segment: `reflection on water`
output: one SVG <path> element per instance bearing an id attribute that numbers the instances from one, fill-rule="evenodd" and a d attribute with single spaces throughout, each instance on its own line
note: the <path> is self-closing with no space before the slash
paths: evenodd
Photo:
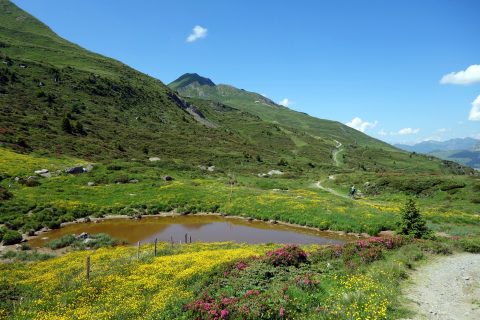
<path id="1" fill-rule="evenodd" d="M 145 217 L 140 220 L 122 219 L 110 219 L 97 222 L 71 224 L 60 229 L 51 231 L 29 241 L 32 247 L 40 247 L 46 242 L 63 236 L 67 234 L 78 234 L 85 232 L 92 234 L 97 233 L 106 233 L 115 238 L 123 239 L 132 244 L 138 242 L 152 242 L 156 238 L 160 241 L 170 241 L 171 237 L 177 242 L 184 241 L 186 233 L 194 241 L 210 242 L 221 241 L 233 241 L 241 243 L 289 243 L 308 244 L 312 243 L 323 244 L 331 244 L 342 243 L 351 239 L 350 237 L 342 236 L 326 232 L 317 231 L 299 227 L 288 226 L 257 221 L 249 221 L 241 219 L 229 218 L 218 216 L 194 215 L 186 216 L 160 217 Z"/>

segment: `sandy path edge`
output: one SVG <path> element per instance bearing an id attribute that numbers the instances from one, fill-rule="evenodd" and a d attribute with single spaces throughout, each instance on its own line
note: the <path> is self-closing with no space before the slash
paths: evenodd
<path id="1" fill-rule="evenodd" d="M 413 272 L 409 284 L 404 289 L 404 296 L 406 307 L 417 314 L 410 319 L 440 319 L 445 320 L 480 319 L 480 254 L 459 253 L 453 255 L 435 258 L 433 262 L 420 267 L 417 271 Z"/>

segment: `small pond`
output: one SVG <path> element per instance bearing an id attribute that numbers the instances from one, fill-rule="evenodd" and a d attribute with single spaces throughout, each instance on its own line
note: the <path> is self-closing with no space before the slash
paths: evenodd
<path id="1" fill-rule="evenodd" d="M 329 232 L 318 231 L 306 228 L 276 224 L 260 221 L 250 221 L 242 219 L 210 215 L 188 215 L 186 216 L 152 217 L 144 217 L 139 220 L 135 220 L 123 218 L 107 219 L 94 222 L 69 224 L 60 229 L 49 231 L 29 240 L 31 247 L 39 247 L 51 240 L 56 239 L 68 234 L 78 234 L 85 232 L 90 234 L 99 233 L 106 233 L 115 238 L 122 239 L 131 244 L 138 242 L 153 242 L 156 237 L 160 241 L 171 241 L 171 236 L 175 242 L 184 242 L 185 234 L 188 234 L 188 239 L 192 238 L 192 241 L 213 242 L 232 241 L 240 243 L 282 243 L 311 244 L 339 244 L 353 239 L 349 236 L 344 236 Z"/>

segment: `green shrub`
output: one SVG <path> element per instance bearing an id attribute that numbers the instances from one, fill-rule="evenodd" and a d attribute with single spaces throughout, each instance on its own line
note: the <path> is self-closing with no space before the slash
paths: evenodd
<path id="1" fill-rule="evenodd" d="M 464 251 L 474 253 L 480 253 L 480 239 L 476 238 L 465 238 L 460 241 L 460 246 Z"/>
<path id="2" fill-rule="evenodd" d="M 61 225 L 61 223 L 59 221 L 55 220 L 56 221 L 51 221 L 47 223 L 47 227 L 50 229 L 59 229 Z"/>
<path id="3" fill-rule="evenodd" d="M 18 305 L 18 301 L 21 301 L 22 293 L 19 288 L 17 284 L 7 282 L 6 280 L 2 279 L 0 282 L 0 314 L 5 317 L 13 313 L 15 306 L 16 302 Z"/>
<path id="4" fill-rule="evenodd" d="M 415 203 L 412 199 L 408 199 L 402 211 L 402 219 L 399 228 L 398 233 L 405 235 L 410 235 L 416 238 L 425 238 L 430 236 L 430 232 L 427 227 L 426 222 L 416 207 Z"/>
<path id="5" fill-rule="evenodd" d="M 66 235 L 62 237 L 61 238 L 50 241 L 47 244 L 46 242 L 46 246 L 54 250 L 57 249 L 63 248 L 72 245 L 76 240 L 76 239 L 74 235 Z"/>
<path id="6" fill-rule="evenodd" d="M 422 251 L 435 254 L 448 255 L 452 254 L 452 250 L 450 246 L 446 243 L 437 241 L 424 241 L 420 246 L 422 250 Z"/>
<path id="7" fill-rule="evenodd" d="M 122 244 L 126 244 L 126 242 L 122 240 L 120 240 L 113 238 L 107 234 L 103 233 L 98 233 L 100 234 L 95 234 L 91 235 L 87 243 L 83 240 L 79 240 L 75 241 L 72 245 L 73 248 L 82 250 L 88 248 L 97 249 L 103 247 L 110 247 Z"/>
<path id="8" fill-rule="evenodd" d="M 13 196 L 9 191 L 4 188 L 0 186 L 0 200 L 8 200 L 12 198 Z"/>
<path id="9" fill-rule="evenodd" d="M 20 243 L 22 240 L 22 236 L 18 231 L 12 230 L 8 230 L 8 229 L 4 232 L 3 237 L 3 241 L 4 245 L 10 245 Z"/>
<path id="10" fill-rule="evenodd" d="M 8 251 L 1 256 L 2 258 L 6 259 L 10 259 L 18 261 L 43 261 L 48 259 L 54 257 L 53 255 L 39 252 L 35 250 L 33 251 Z"/>
<path id="11" fill-rule="evenodd" d="M 463 182 L 455 182 L 451 181 L 453 182 L 446 183 L 440 187 L 440 190 L 445 191 L 447 191 L 460 188 L 463 188 L 467 185 Z"/>
<path id="12" fill-rule="evenodd" d="M 53 250 L 63 248 L 70 246 L 75 249 L 84 250 L 82 249 L 90 248 L 97 249 L 97 248 L 113 246 L 126 243 L 124 241 L 118 240 L 113 238 L 107 234 L 102 233 L 90 235 L 87 239 L 78 239 L 73 235 L 66 235 L 58 239 L 52 240 L 45 245 Z"/>

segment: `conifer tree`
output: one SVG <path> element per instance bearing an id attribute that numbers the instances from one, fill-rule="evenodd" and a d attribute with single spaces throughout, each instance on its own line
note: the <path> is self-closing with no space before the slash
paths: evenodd
<path id="1" fill-rule="evenodd" d="M 73 129 L 71 124 L 68 118 L 64 118 L 62 125 L 62 130 L 65 132 L 69 134 L 71 134 L 73 133 Z"/>
<path id="2" fill-rule="evenodd" d="M 400 224 L 399 233 L 401 234 L 414 236 L 416 238 L 422 238 L 428 236 L 430 232 L 427 227 L 426 222 L 421 214 L 417 208 L 413 199 L 408 199 L 402 211 L 402 220 Z"/>

